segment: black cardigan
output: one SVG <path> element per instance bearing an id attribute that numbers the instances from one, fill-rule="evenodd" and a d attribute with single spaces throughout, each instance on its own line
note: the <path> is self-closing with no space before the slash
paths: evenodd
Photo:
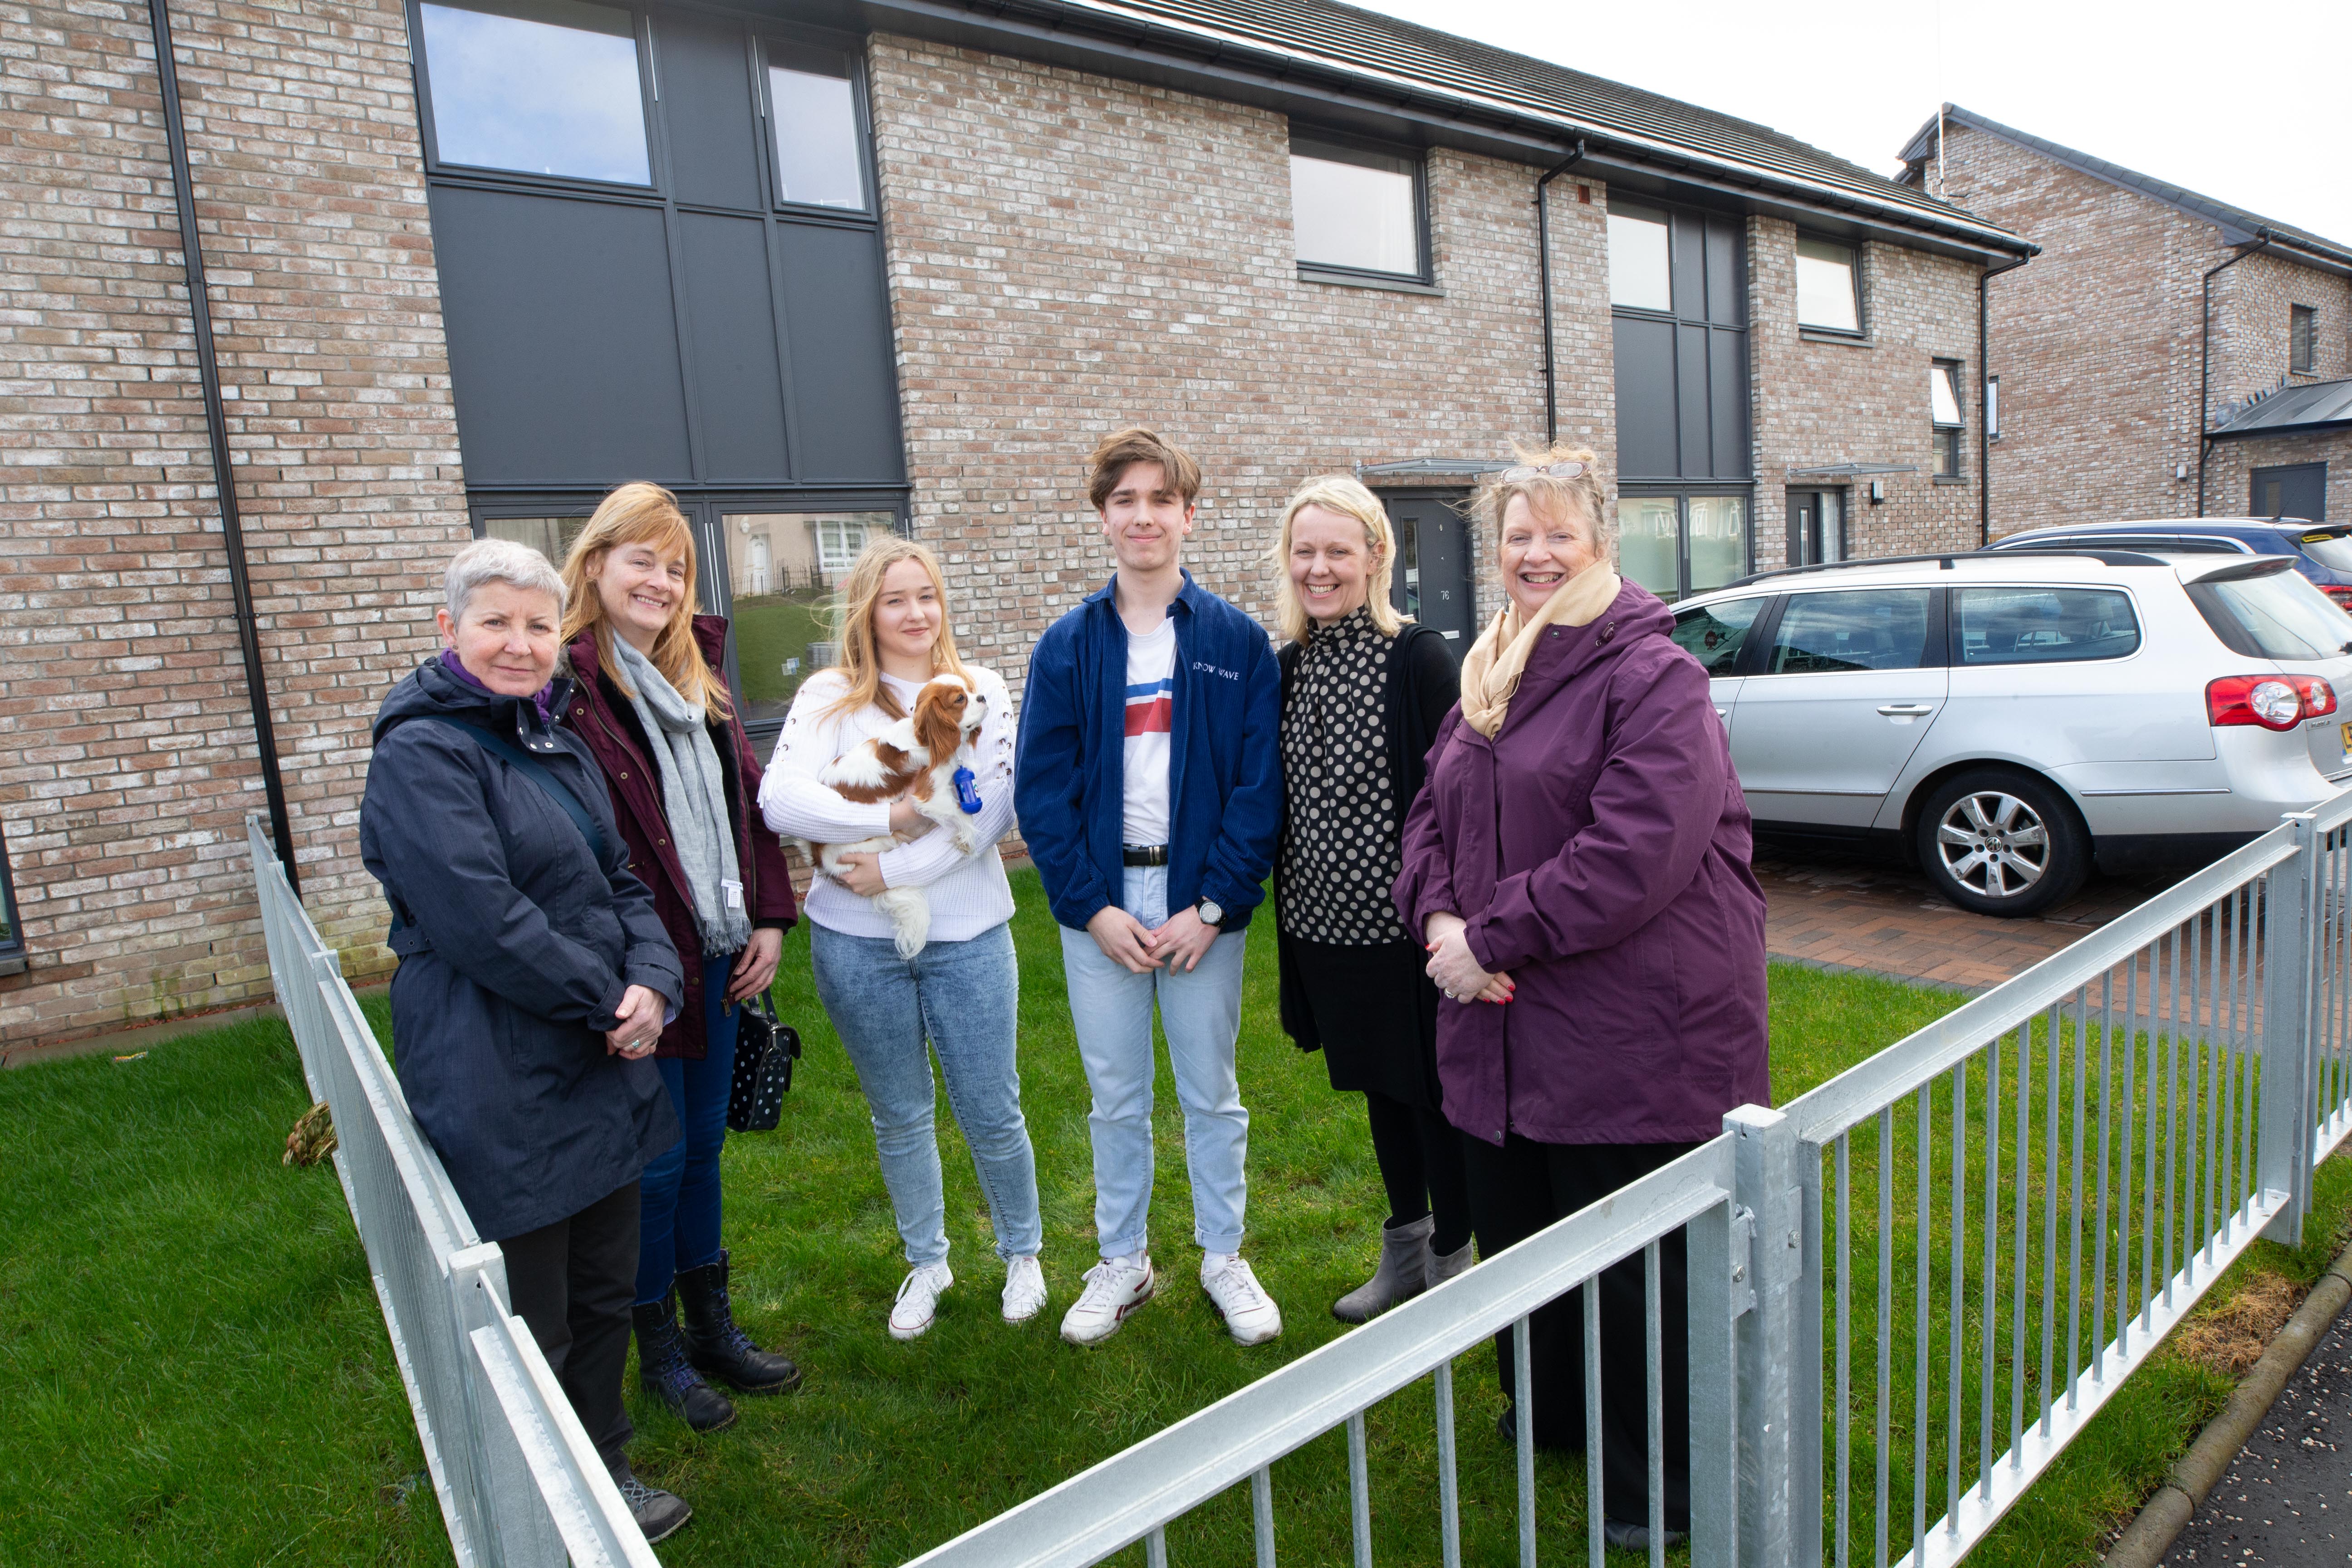
<path id="1" fill-rule="evenodd" d="M 1400 656 L 1397 675 L 1387 685 L 1383 721 L 1397 826 L 1400 832 L 1424 780 L 1428 758 L 1459 698 L 1459 668 L 1445 638 L 1433 626 L 1407 620 L 1395 637 Z M 1318 1050 L 1322 1044 L 1305 998 L 1279 907 L 1276 909 L 1279 1011 L 1282 1026 L 1301 1050 Z M 1277 656 L 1285 712 L 1305 644 L 1291 642 Z"/>

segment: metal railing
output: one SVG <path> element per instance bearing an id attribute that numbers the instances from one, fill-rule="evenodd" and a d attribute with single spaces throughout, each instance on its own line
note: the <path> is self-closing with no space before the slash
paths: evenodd
<path id="1" fill-rule="evenodd" d="M 496 1244 L 482 1242 L 409 1110 L 397 1080 L 329 948 L 295 897 L 258 819 L 248 819 L 248 834 L 274 986 L 290 1025 L 313 1099 L 329 1103 L 337 1137 L 334 1163 L 362 1240 L 456 1557 L 460 1564 L 518 1568 L 563 1564 L 651 1568 L 657 1563 L 528 1328 L 509 1310 L 503 1257 Z"/>
<path id="2" fill-rule="evenodd" d="M 1372 1563 L 1366 1412 L 1425 1379 L 1436 1401 L 1437 1531 L 1446 1568 L 1461 1563 L 1453 1388 L 1455 1358 L 1502 1331 L 1514 1345 L 1519 1563 L 1538 1562 L 1529 1318 L 1626 1258 L 1643 1259 L 1651 1562 L 1663 1563 L 1661 1323 L 1687 1312 L 1691 1554 L 1694 1564 L 1947 1564 L 1980 1541 L 2254 1238 L 2299 1242 L 2315 1167 L 2352 1131 L 2352 792 L 2278 827 L 2006 984 L 1776 1110 L 1741 1107 L 1716 1140 L 1467 1272 L 915 1560 L 919 1568 L 1083 1568 L 1141 1541 L 1149 1568 L 1166 1568 L 1168 1524 L 1247 1481 L 1257 1568 L 1276 1561 L 1272 1465 L 1328 1432 L 1347 1429 L 1354 1564 Z M 1580 1294 L 1586 1432 L 1600 1431 L 1601 1314 L 1596 1290 Z M 1586 1443 L 1584 1554 L 1602 1562 L 1602 1444 Z M 1659 1256 L 1678 1231 L 1688 1247 L 1687 1300 L 1661 1300 Z"/>

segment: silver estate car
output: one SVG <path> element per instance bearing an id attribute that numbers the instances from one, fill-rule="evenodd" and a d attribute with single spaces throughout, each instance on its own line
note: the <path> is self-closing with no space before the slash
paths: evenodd
<path id="1" fill-rule="evenodd" d="M 1870 562 L 1769 574 L 1675 605 L 1675 640 L 1706 666 L 1759 836 L 1886 847 L 1915 862 L 1952 902 L 1990 915 L 2032 915 L 2071 894 L 2094 863 L 2108 872 L 2206 861 L 2352 781 L 2352 719 L 2338 704 L 2352 689 L 2352 620 L 2284 557 L 2100 551 L 2082 553 L 1985 552 Z"/>

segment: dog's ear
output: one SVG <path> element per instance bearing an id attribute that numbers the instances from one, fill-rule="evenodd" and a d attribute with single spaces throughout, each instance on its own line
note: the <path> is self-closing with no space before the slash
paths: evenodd
<path id="1" fill-rule="evenodd" d="M 864 805 L 889 799 L 902 792 L 918 770 L 911 766 L 911 757 L 906 751 L 882 741 L 868 742 L 875 769 L 855 782 L 837 782 L 831 786 L 845 799 Z"/>
<path id="2" fill-rule="evenodd" d="M 961 683 L 937 679 L 924 688 L 916 705 L 915 721 L 917 738 L 935 766 L 954 756 L 961 742 L 961 720 L 970 697 Z"/>

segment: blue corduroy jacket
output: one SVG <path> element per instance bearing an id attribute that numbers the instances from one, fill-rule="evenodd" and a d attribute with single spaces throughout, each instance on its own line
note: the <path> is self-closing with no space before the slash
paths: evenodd
<path id="1" fill-rule="evenodd" d="M 1186 572 L 1184 587 L 1171 607 L 1178 651 L 1173 679 L 1168 907 L 1172 913 L 1205 896 L 1223 907 L 1226 931 L 1240 931 L 1261 899 L 1279 834 L 1282 807 L 1279 749 L 1280 678 L 1265 631 L 1242 611 L 1198 585 Z M 1116 605 L 1115 579 L 1048 627 L 1034 651 L 1022 702 L 1016 760 L 1016 806 L 1022 832 L 1059 924 L 1077 930 L 1120 895 L 1128 635 Z"/>

